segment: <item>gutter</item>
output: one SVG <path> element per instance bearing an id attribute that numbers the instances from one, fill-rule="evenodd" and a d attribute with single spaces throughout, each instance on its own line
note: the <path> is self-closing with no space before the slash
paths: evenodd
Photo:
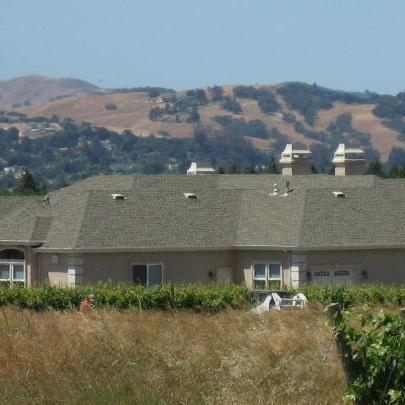
<path id="1" fill-rule="evenodd" d="M 40 247 L 34 248 L 35 252 L 40 253 L 64 253 L 68 254 L 77 253 L 123 253 L 146 252 L 188 252 L 225 251 L 249 251 L 253 250 L 262 251 L 281 251 L 287 253 L 298 252 L 321 251 L 336 251 L 359 250 L 382 250 L 405 249 L 405 244 L 397 244 L 395 245 L 364 245 L 330 246 L 322 246 L 314 247 L 309 246 L 261 245 L 244 245 L 222 246 L 198 247 L 179 247 L 167 246 L 145 247 L 128 247 L 106 248 L 54 248 Z M 12 243 L 22 245 L 23 243 L 15 241 Z M 31 240 L 30 245 L 36 245 Z M 0 244 L 4 243 L 0 241 Z"/>
<path id="2" fill-rule="evenodd" d="M 5 245 L 9 246 L 12 245 L 31 246 L 37 246 L 37 247 L 43 244 L 44 242 L 45 241 L 26 240 L 27 241 L 15 240 L 0 240 L 0 245 Z"/>

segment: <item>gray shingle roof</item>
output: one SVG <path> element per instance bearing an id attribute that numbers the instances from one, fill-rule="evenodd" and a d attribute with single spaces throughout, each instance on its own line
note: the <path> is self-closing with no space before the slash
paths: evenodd
<path id="1" fill-rule="evenodd" d="M 369 247 L 390 247 L 405 245 L 405 180 L 383 180 L 370 176 L 358 176 L 336 177 L 328 175 L 316 175 L 287 177 L 293 190 L 284 197 L 284 182 L 287 178 L 279 175 L 236 175 L 176 176 L 172 175 L 140 176 L 103 176 L 93 177 L 50 194 L 50 206 L 44 206 L 41 197 L 0 197 L 0 241 L 20 241 L 43 242 L 41 249 L 78 249 L 83 250 L 102 249 L 168 249 L 272 248 L 299 249 Z M 111 193 L 123 193 L 126 200 L 112 200 Z M 335 198 L 332 191 L 346 192 L 346 198 Z M 194 200 L 186 199 L 183 193 L 196 193 L 198 198 Z M 271 195 L 274 183 L 278 183 L 279 195 Z"/>

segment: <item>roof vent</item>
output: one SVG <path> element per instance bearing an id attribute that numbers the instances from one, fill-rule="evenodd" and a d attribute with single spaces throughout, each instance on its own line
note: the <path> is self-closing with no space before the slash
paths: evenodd
<path id="1" fill-rule="evenodd" d="M 334 196 L 334 197 L 339 198 L 346 198 L 346 194 L 344 192 L 338 191 L 334 191 L 332 192 Z"/>
<path id="2" fill-rule="evenodd" d="M 185 198 L 190 199 L 197 199 L 197 195 L 193 193 L 184 193 Z"/>
<path id="3" fill-rule="evenodd" d="M 285 182 L 285 191 L 283 195 L 281 196 L 289 196 L 287 195 L 293 191 L 293 190 L 294 189 L 290 188 L 290 183 L 287 179 Z"/>
<path id="4" fill-rule="evenodd" d="M 125 198 L 126 197 L 122 194 L 112 193 L 114 194 L 111 194 L 113 200 L 124 200 Z"/>
<path id="5" fill-rule="evenodd" d="M 276 183 L 274 183 L 273 189 L 273 193 L 268 194 L 271 196 L 275 196 L 278 195 L 278 184 Z"/>

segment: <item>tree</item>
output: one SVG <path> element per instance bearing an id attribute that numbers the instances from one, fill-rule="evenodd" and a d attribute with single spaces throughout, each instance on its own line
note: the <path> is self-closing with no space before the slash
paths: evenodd
<path id="1" fill-rule="evenodd" d="M 204 89 L 197 89 L 193 90 L 190 90 L 186 91 L 186 96 L 191 99 L 195 101 L 198 104 L 206 104 L 208 101 Z"/>
<path id="2" fill-rule="evenodd" d="M 225 96 L 221 105 L 223 107 L 222 108 L 235 114 L 241 114 L 242 112 L 242 108 L 240 104 L 235 98 L 231 98 L 230 96 Z"/>
<path id="3" fill-rule="evenodd" d="M 399 166 L 403 166 L 405 163 L 405 149 L 398 147 L 393 147 L 389 155 L 388 161 L 391 167 Z"/>
<path id="4" fill-rule="evenodd" d="M 116 104 L 112 103 L 108 103 L 105 105 L 105 109 L 108 111 L 113 111 L 117 109 L 117 108 Z"/>
<path id="5" fill-rule="evenodd" d="M 213 101 L 221 101 L 223 98 L 224 92 L 223 87 L 219 86 L 214 86 L 210 88 L 210 90 L 211 96 Z"/>
<path id="6" fill-rule="evenodd" d="M 240 172 L 239 168 L 238 167 L 238 166 L 233 163 L 228 167 L 227 172 L 229 174 L 239 174 Z"/>
<path id="7" fill-rule="evenodd" d="M 260 107 L 261 111 L 265 113 L 270 115 L 279 110 L 280 106 L 276 99 L 274 95 L 271 91 L 263 91 L 262 93 L 261 91 L 258 101 L 258 106 Z"/>
<path id="8" fill-rule="evenodd" d="M 278 166 L 274 158 L 274 156 L 271 156 L 268 163 L 266 165 L 264 171 L 264 173 L 269 174 L 280 174 L 280 171 Z"/>
<path id="9" fill-rule="evenodd" d="M 252 163 L 244 167 L 243 172 L 245 174 L 256 174 L 256 172 L 255 165 Z"/>
<path id="10" fill-rule="evenodd" d="M 40 186 L 29 169 L 24 169 L 23 173 L 20 179 L 19 179 L 15 189 L 14 190 L 15 193 L 20 194 L 40 194 L 41 192 L 41 188 Z"/>
<path id="11" fill-rule="evenodd" d="M 259 95 L 258 91 L 255 87 L 251 86 L 235 86 L 233 89 L 233 93 L 234 97 L 244 98 L 251 99 L 258 99 Z"/>
<path id="12" fill-rule="evenodd" d="M 162 114 L 163 111 L 164 113 L 164 110 L 158 107 L 152 107 L 149 113 L 149 119 L 152 121 L 158 121 L 160 118 Z"/>
<path id="13" fill-rule="evenodd" d="M 160 94 L 160 90 L 157 88 L 152 88 L 148 90 L 148 97 L 150 98 L 154 98 L 159 96 Z"/>
<path id="14" fill-rule="evenodd" d="M 375 175 L 381 177 L 385 177 L 385 173 L 384 172 L 380 161 L 378 160 L 371 162 L 368 168 L 367 174 Z"/>
<path id="15" fill-rule="evenodd" d="M 189 113 L 188 122 L 198 122 L 200 121 L 200 117 L 197 106 L 194 105 Z"/>
<path id="16" fill-rule="evenodd" d="M 388 177 L 391 178 L 405 178 L 405 166 L 401 167 L 396 166 L 392 167 L 388 174 Z"/>

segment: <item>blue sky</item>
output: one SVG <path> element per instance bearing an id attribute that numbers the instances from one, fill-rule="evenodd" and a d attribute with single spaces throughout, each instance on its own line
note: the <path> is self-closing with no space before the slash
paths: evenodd
<path id="1" fill-rule="evenodd" d="M 57 77 L 78 77 L 106 87 L 123 87 L 148 85 L 172 87 L 178 89 L 193 88 L 216 84 L 272 83 L 287 81 L 303 81 L 346 90 L 368 90 L 389 93 L 405 90 L 405 23 L 405 1 L 397 0 L 199 0 L 0 0 L 1 19 L 0 26 L 0 80 L 30 74 L 39 74 Z"/>

